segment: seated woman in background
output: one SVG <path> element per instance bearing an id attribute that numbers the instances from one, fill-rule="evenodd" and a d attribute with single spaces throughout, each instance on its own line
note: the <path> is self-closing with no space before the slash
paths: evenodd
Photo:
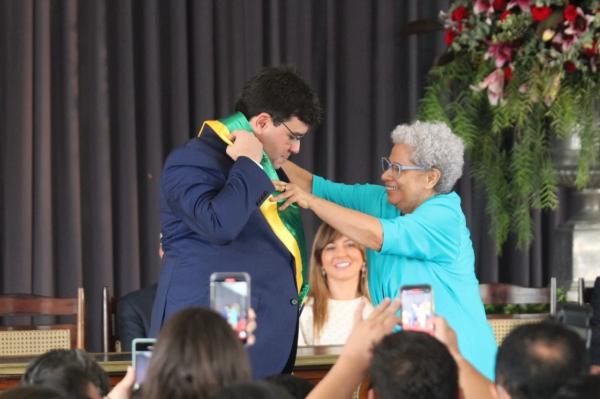
<path id="1" fill-rule="evenodd" d="M 311 287 L 311 291 L 301 314 L 298 341 L 298 346 L 317 345 L 344 345 L 352 328 L 353 318 L 356 309 L 361 301 L 368 301 L 363 314 L 365 318 L 372 310 L 367 285 L 367 271 L 365 257 L 365 249 L 327 224 L 322 224 L 318 230 L 312 247 L 310 274 L 309 278 Z"/>

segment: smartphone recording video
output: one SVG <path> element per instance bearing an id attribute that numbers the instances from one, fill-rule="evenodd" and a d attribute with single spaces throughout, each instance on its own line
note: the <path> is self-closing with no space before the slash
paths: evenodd
<path id="1" fill-rule="evenodd" d="M 250 305 L 250 276 L 246 273 L 212 273 L 210 283 L 210 296 L 211 308 L 222 315 L 235 331 L 238 338 L 245 344 L 248 337 L 247 327 L 248 321 L 248 312 Z"/>
<path id="2" fill-rule="evenodd" d="M 433 334 L 434 328 L 433 318 L 434 312 L 434 306 L 432 288 L 428 285 L 414 285 L 412 286 L 405 286 L 401 287 L 400 292 L 402 307 L 402 329 L 407 330 L 420 331 Z"/>
<path id="3" fill-rule="evenodd" d="M 132 363 L 135 373 L 135 379 L 134 388 L 135 390 L 139 389 L 145 378 L 146 373 L 149 364 L 156 340 L 152 338 L 137 338 L 132 341 Z"/>

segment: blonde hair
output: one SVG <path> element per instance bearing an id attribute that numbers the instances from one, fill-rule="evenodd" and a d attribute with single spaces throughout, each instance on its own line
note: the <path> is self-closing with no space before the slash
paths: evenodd
<path id="1" fill-rule="evenodd" d="M 330 293 L 326 277 L 322 273 L 322 254 L 325 247 L 343 234 L 324 222 L 317 231 L 313 244 L 311 253 L 309 279 L 311 287 L 309 298 L 313 298 L 313 326 L 314 336 L 317 342 L 321 331 L 328 317 L 328 300 L 330 297 Z M 358 293 L 370 300 L 368 288 L 366 268 L 360 277 L 357 289 Z M 366 252 L 364 246 L 358 245 L 364 261 L 366 266 Z"/>

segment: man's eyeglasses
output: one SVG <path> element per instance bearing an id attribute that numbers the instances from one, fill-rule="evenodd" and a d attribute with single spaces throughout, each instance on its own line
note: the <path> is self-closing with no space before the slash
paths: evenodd
<path id="1" fill-rule="evenodd" d="M 300 142 L 303 137 L 304 139 L 305 134 L 296 133 L 294 132 L 282 121 L 281 123 L 288 131 L 288 138 L 293 142 Z"/>
<path id="2" fill-rule="evenodd" d="M 403 165 L 390 161 L 387 157 L 382 157 L 381 160 L 382 171 L 385 172 L 391 169 L 392 171 L 392 175 L 396 180 L 402 175 L 402 171 L 409 170 L 425 170 L 428 169 L 422 166 L 412 165 Z"/>

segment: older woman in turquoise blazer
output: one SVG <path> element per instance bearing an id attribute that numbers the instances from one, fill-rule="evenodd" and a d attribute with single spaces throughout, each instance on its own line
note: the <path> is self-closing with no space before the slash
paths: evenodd
<path id="1" fill-rule="evenodd" d="M 474 251 L 458 195 L 451 190 L 462 173 L 464 144 L 444 123 L 416 123 L 412 125 L 400 125 L 392 133 L 393 147 L 389 156 L 382 159 L 382 185 L 348 185 L 331 182 L 310 173 L 289 162 L 283 166 L 293 184 L 276 183 L 276 187 L 286 191 L 274 200 L 288 199 L 283 207 L 294 202 L 313 211 L 324 221 L 355 241 L 366 246 L 369 269 L 369 288 L 375 305 L 387 297 L 395 297 L 402 285 L 429 284 L 433 287 L 436 312 L 446 318 L 457 333 L 461 353 L 488 378 L 493 378 L 496 344 L 485 314 L 474 269 Z"/>

